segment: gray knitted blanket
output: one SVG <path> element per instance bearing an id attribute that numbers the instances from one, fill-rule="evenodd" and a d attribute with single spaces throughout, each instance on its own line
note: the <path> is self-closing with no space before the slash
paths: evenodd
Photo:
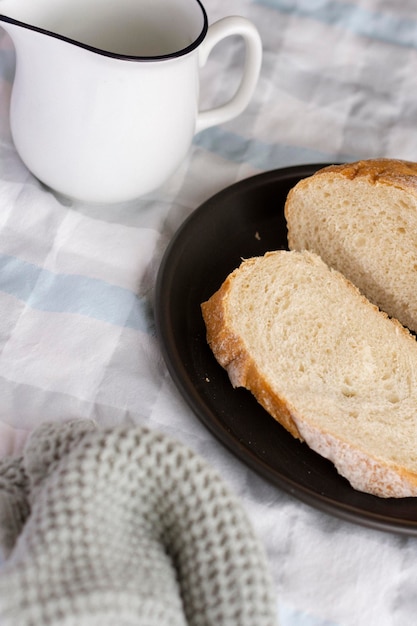
<path id="1" fill-rule="evenodd" d="M 227 489 L 218 475 L 204 461 L 182 445 L 161 434 L 137 427 L 120 427 L 110 430 L 99 430 L 89 421 L 74 421 L 61 425 L 43 424 L 29 439 L 22 458 L 0 461 L 0 546 L 5 561 L 0 568 L 0 622 L 2 626 L 186 626 L 275 626 L 276 605 L 264 554 L 240 505 Z"/>

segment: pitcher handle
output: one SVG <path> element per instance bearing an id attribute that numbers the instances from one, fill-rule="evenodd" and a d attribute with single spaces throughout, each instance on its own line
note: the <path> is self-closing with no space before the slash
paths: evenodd
<path id="1" fill-rule="evenodd" d="M 209 27 L 206 37 L 200 47 L 199 52 L 200 67 L 204 66 L 213 47 L 223 39 L 232 35 L 242 36 L 245 44 L 245 60 L 241 82 L 235 94 L 229 101 L 222 105 L 214 108 L 199 112 L 196 123 L 196 133 L 201 131 L 211 126 L 223 123 L 239 115 L 247 106 L 256 86 L 260 72 L 262 57 L 262 44 L 260 36 L 255 26 L 248 19 L 237 16 L 230 16 L 219 20 Z"/>

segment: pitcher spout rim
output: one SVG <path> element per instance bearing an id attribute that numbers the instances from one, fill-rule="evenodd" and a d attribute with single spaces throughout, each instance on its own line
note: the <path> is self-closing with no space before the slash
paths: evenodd
<path id="1" fill-rule="evenodd" d="M 35 26 L 0 13 L 0 23 L 7 23 L 57 39 L 94 53 L 107 57 L 115 59 L 145 62 L 168 60 L 178 58 L 187 55 L 198 47 L 204 39 L 208 30 L 208 20 L 206 12 L 200 0 L 197 1 L 201 8 L 203 17 L 203 26 L 200 33 L 188 46 L 172 52 L 158 55 L 134 55 L 114 52 L 97 47 L 88 44 L 41 27 Z"/>

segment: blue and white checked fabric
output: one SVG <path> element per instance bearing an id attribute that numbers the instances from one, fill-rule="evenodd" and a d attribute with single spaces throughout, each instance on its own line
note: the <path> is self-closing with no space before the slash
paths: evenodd
<path id="1" fill-rule="evenodd" d="M 272 487 L 231 456 L 195 418 L 168 377 L 155 334 L 152 307 L 153 289 L 158 266 L 168 242 L 183 220 L 208 197 L 234 182 L 260 172 L 294 164 L 386 156 L 417 160 L 417 2 L 410 0 L 204 0 L 210 23 L 225 15 L 240 14 L 252 20 L 259 29 L 265 50 L 259 85 L 247 110 L 238 119 L 198 134 L 184 164 L 164 187 L 134 202 L 112 207 L 60 201 L 29 173 L 14 150 L 9 128 L 9 104 L 14 68 L 14 51 L 10 39 L 0 28 L 0 456 L 20 451 L 28 431 L 43 421 L 86 417 L 108 426 L 123 423 L 145 424 L 182 440 L 216 467 L 241 499 L 267 551 L 276 586 L 277 608 L 282 626 L 407 626 L 415 623 L 417 608 L 417 540 L 370 530 L 324 515 Z M 242 43 L 232 38 L 215 49 L 202 73 L 201 100 L 205 107 L 228 98 L 236 86 L 242 62 Z"/>

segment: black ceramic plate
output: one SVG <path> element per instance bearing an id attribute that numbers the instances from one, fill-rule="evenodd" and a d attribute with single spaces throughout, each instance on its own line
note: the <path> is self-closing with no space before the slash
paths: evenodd
<path id="1" fill-rule="evenodd" d="M 169 371 L 180 391 L 197 416 L 228 449 L 254 470 L 279 487 L 320 510 L 369 527 L 417 535 L 417 499 L 382 499 L 355 491 L 337 472 L 332 464 L 295 439 L 267 414 L 247 390 L 232 388 L 226 373 L 216 362 L 206 342 L 205 329 L 199 305 L 217 290 L 227 275 L 240 264 L 241 259 L 263 254 L 269 250 L 287 247 L 287 234 L 283 209 L 289 188 L 324 165 L 320 164 L 290 167 L 261 174 L 232 185 L 211 198 L 193 212 L 175 235 L 162 261 L 157 280 L 155 309 L 158 334 Z"/>

